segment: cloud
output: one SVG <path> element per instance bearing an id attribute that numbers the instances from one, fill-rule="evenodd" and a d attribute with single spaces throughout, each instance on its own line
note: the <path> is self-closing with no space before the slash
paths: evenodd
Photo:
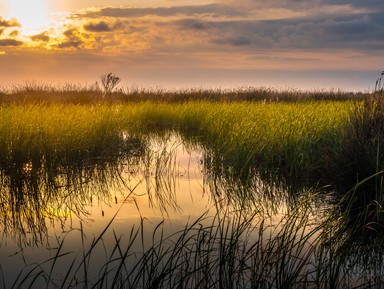
<path id="1" fill-rule="evenodd" d="M 212 43 L 220 45 L 239 46 L 249 46 L 254 49 L 295 49 L 344 48 L 366 50 L 384 48 L 384 15 L 381 13 L 356 13 L 343 15 L 327 14 L 313 16 L 284 19 L 263 20 L 244 18 L 246 19 L 225 19 L 221 20 L 205 19 L 182 19 L 172 22 L 180 29 L 179 33 L 190 31 L 194 33 L 201 31 L 198 37 L 204 37 L 207 43 Z"/>
<path id="2" fill-rule="evenodd" d="M 246 46 L 251 45 L 252 42 L 250 38 L 246 36 L 241 35 L 237 36 L 223 38 L 219 38 L 212 41 L 218 44 L 227 44 L 235 46 Z"/>
<path id="3" fill-rule="evenodd" d="M 99 21 L 101 22 L 91 23 L 86 24 L 82 27 L 87 31 L 92 32 L 108 32 L 123 28 L 123 24 L 121 22 L 117 22 L 114 24 L 109 24 L 104 21 Z"/>
<path id="4" fill-rule="evenodd" d="M 16 19 L 6 20 L 0 16 L 0 27 L 21 27 L 21 26 L 17 21 Z"/>
<path id="5" fill-rule="evenodd" d="M 58 48 L 80 48 L 80 46 L 84 43 L 80 36 L 80 33 L 75 29 L 77 28 L 71 28 L 63 32 L 64 37 L 65 35 L 65 39 L 58 44 L 57 45 Z"/>
<path id="6" fill-rule="evenodd" d="M 51 39 L 47 31 L 43 32 L 42 33 L 31 36 L 30 39 L 33 41 L 40 42 L 38 41 L 45 42 L 49 42 L 50 38 Z"/>
<path id="7" fill-rule="evenodd" d="M 12 37 L 16 37 L 21 33 L 17 30 L 14 30 L 8 34 L 10 35 L 8 36 Z"/>
<path id="8" fill-rule="evenodd" d="M 66 40 L 56 46 L 59 48 L 79 48 L 80 46 L 83 42 L 84 41 L 78 40 Z"/>
<path id="9" fill-rule="evenodd" d="M 112 29 L 105 21 L 101 21 L 97 23 L 91 23 L 84 25 L 84 29 L 88 31 L 95 32 L 107 32 L 112 31 Z"/>
<path id="10" fill-rule="evenodd" d="M 0 46 L 21 46 L 23 43 L 24 42 L 13 39 L 0 39 Z"/>
<path id="11" fill-rule="evenodd" d="M 183 19 L 175 21 L 175 23 L 178 27 L 179 26 L 184 29 L 195 30 L 205 30 L 210 28 L 211 26 L 209 23 L 209 22 L 196 19 L 186 18 L 187 19 Z"/>
<path id="12" fill-rule="evenodd" d="M 351 0 L 353 1 L 348 1 L 348 4 L 352 6 L 352 7 L 368 9 L 372 12 L 384 12 L 384 2 L 380 0 L 363 0 L 365 1 L 357 0 Z M 325 4 L 330 5 L 336 5 L 340 4 L 340 0 L 327 0 L 323 1 L 319 2 Z"/>
<path id="13" fill-rule="evenodd" d="M 296 48 L 342 48 L 365 49 L 369 49 L 373 48 L 372 44 L 375 43 L 384 48 L 384 39 L 380 36 L 384 34 L 384 19 L 381 14 L 372 14 L 334 15 L 321 17 L 300 19 L 285 21 L 275 21 L 263 23 L 263 36 L 267 37 L 270 32 L 270 39 L 274 41 L 276 46 Z"/>
<path id="14" fill-rule="evenodd" d="M 367 0 L 367 6 L 355 0 L 342 6 L 338 0 L 312 0 L 308 1 L 292 0 L 278 0 L 264 1 L 246 0 L 239 2 L 223 1 L 221 3 L 202 5 L 140 8 L 109 7 L 70 15 L 66 20 L 59 35 L 44 32 L 30 37 L 32 41 L 44 43 L 34 43 L 29 46 L 62 50 L 74 50 L 103 55 L 129 55 L 135 54 L 170 55 L 184 57 L 191 55 L 203 55 L 207 58 L 211 55 L 218 55 L 220 51 L 230 52 L 234 55 L 246 55 L 263 50 L 268 51 L 275 50 L 284 51 L 330 49 L 343 49 L 368 53 L 384 49 L 384 15 L 380 12 L 374 12 L 375 5 L 384 6 L 378 2 Z"/>
<path id="15" fill-rule="evenodd" d="M 239 11 L 234 7 L 229 6 L 220 4 L 208 4 L 204 5 L 199 5 L 177 6 L 166 7 L 144 8 L 133 8 L 111 7 L 103 8 L 98 11 L 89 12 L 84 16 L 91 17 L 103 17 L 126 18 L 134 18 L 148 16 L 156 16 L 163 17 L 180 16 L 184 15 L 185 16 L 209 15 L 211 16 L 222 17 L 226 15 L 231 15 L 231 16 L 245 13 Z"/>
<path id="16" fill-rule="evenodd" d="M 77 12 L 68 17 L 66 22 L 73 27 L 65 30 L 61 37 L 57 37 L 49 46 L 59 48 L 69 48 L 117 54 L 148 51 L 159 53 L 214 53 L 219 49 L 250 51 L 262 49 L 278 49 L 282 50 L 301 49 L 353 49 L 361 51 L 378 50 L 384 47 L 384 41 L 381 36 L 384 35 L 384 16 L 379 12 L 375 12 L 374 8 L 383 6 L 379 0 L 366 0 L 365 5 L 356 0 L 352 0 L 347 3 L 336 0 L 274 0 L 264 1 L 246 0 L 242 1 L 232 0 L 217 0 L 217 3 L 202 5 L 184 5 L 180 6 L 132 8 L 122 7 L 109 7 Z"/>
<path id="17" fill-rule="evenodd" d="M 324 10 L 324 8 L 333 8 L 329 10 L 335 11 L 342 7 L 347 8 L 351 11 L 364 9 L 363 10 L 367 11 L 376 12 L 382 11 L 384 7 L 384 2 L 380 0 L 363 0 L 365 1 L 357 0 L 348 1 L 332 0 L 270 0 L 266 1 L 244 0 L 240 1 L 234 0 L 218 0 L 223 4 L 230 6 L 237 7 L 241 9 L 247 8 L 248 9 L 256 9 L 281 8 L 285 8 L 298 11 L 316 11 L 321 14 Z"/>
<path id="18" fill-rule="evenodd" d="M 335 0 L 313 0 L 309 1 L 299 0 L 277 0 L 263 1 L 245 0 L 240 2 L 233 0 L 224 0 L 214 4 L 145 8 L 109 7 L 75 16 L 85 18 L 104 19 L 83 25 L 83 29 L 89 32 L 109 32 L 116 28 L 106 20 L 119 18 L 124 27 L 120 33 L 112 36 L 116 43 L 118 35 L 122 36 L 138 32 L 148 46 L 166 50 L 189 46 L 189 49 L 203 50 L 212 49 L 211 44 L 232 47 L 248 47 L 252 49 L 306 49 L 329 48 L 380 49 L 384 46 L 384 41 L 381 36 L 384 35 L 384 15 L 375 8 L 384 6 L 379 0 L 368 0 L 364 2 L 355 0 L 345 3 Z M 157 16 L 152 18 L 145 16 Z"/>

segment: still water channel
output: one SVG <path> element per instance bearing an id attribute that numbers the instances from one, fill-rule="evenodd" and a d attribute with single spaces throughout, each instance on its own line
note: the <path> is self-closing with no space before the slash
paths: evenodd
<path id="1" fill-rule="evenodd" d="M 168 250 L 179 246 L 177 263 L 158 287 L 184 284 L 197 289 L 199 280 L 205 280 L 205 286 L 228 288 L 232 286 L 247 288 L 259 288 L 260 284 L 268 284 L 269 288 L 279 288 L 291 277 L 291 288 L 304 285 L 315 288 L 327 288 L 333 283 L 355 286 L 378 282 L 382 276 L 380 266 L 375 265 L 364 268 L 346 253 L 334 265 L 331 260 L 336 247 L 326 245 L 321 236 L 332 232 L 331 226 L 322 226 L 331 208 L 332 198 L 316 187 L 293 189 L 281 179 L 265 178 L 255 171 L 245 179 L 236 179 L 231 171 L 217 165 L 214 154 L 174 133 L 158 136 L 131 136 L 123 132 L 121 138 L 125 145 L 123 149 L 116 150 L 116 156 L 109 158 L 101 157 L 56 159 L 28 160 L 16 165 L 1 165 L 1 189 L 0 288 L 38 288 L 43 284 L 48 288 L 84 288 L 86 282 L 97 287 L 117 285 L 117 279 L 122 288 L 150 287 L 146 280 L 166 266 L 171 257 Z M 186 272 L 194 266 L 191 272 L 199 272 L 184 274 L 185 281 L 176 280 L 176 272 Z M 149 251 L 157 253 L 148 257 L 150 265 L 144 265 L 142 255 Z M 108 275 L 108 285 L 100 283 L 100 278 Z M 202 271 L 212 275 L 210 282 Z M 120 275 L 116 280 L 114 273 L 118 271 Z M 234 275 L 223 281 L 229 273 Z M 374 257 L 381 260 L 381 253 Z M 124 271 L 119 267 L 124 262 Z"/>

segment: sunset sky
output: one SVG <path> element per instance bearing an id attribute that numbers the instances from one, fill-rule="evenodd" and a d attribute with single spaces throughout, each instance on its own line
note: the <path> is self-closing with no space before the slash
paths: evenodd
<path id="1" fill-rule="evenodd" d="M 376 79 L 384 68 L 384 0 L 355 0 L 351 1 L 333 0 L 267 0 L 196 0 L 192 1 L 160 0 L 135 1 L 131 0 L 0 0 L 0 85 L 37 81 L 49 83 L 71 83 L 90 84 L 98 80 L 100 75 L 112 72 L 121 77 L 124 85 L 136 85 L 142 87 L 182 88 L 191 87 L 235 88 L 239 86 L 269 86 L 285 88 L 363 90 L 374 89 Z"/>

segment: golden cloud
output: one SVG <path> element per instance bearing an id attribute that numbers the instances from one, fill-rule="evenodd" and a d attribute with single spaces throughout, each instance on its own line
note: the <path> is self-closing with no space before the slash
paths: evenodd
<path id="1" fill-rule="evenodd" d="M 21 27 L 20 23 L 15 19 L 13 19 L 7 20 L 3 18 L 0 15 L 0 27 L 6 27 L 4 28 L 11 27 Z"/>
<path id="2" fill-rule="evenodd" d="M 23 42 L 18 40 L 12 39 L 0 39 L 0 46 L 11 46 L 16 47 L 14 46 L 19 46 L 23 45 Z"/>
<path id="3" fill-rule="evenodd" d="M 49 35 L 50 34 L 46 31 L 43 32 L 39 34 L 34 35 L 30 37 L 31 40 L 37 42 L 49 42 L 51 38 Z"/>

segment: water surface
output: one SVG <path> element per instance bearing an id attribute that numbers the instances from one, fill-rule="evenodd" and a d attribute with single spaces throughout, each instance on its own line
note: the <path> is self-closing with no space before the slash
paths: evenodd
<path id="1" fill-rule="evenodd" d="M 143 253 L 154 248 L 163 241 L 172 247 L 182 232 L 191 237 L 184 245 L 187 249 L 191 241 L 202 242 L 204 250 L 200 251 L 193 247 L 198 254 L 207 249 L 214 257 L 217 251 L 212 247 L 237 243 L 235 257 L 249 251 L 254 259 L 244 260 L 248 267 L 244 271 L 252 288 L 251 275 L 261 269 L 250 265 L 257 261 L 272 272 L 277 264 L 304 282 L 320 283 L 328 276 L 312 273 L 320 260 L 328 265 L 330 251 L 321 251 L 324 245 L 320 245 L 321 225 L 331 207 L 329 195 L 314 187 L 302 187 L 298 192 L 277 176 L 251 171 L 247 179 L 237 179 L 231 169 L 216 165 L 215 155 L 199 146 L 196 142 L 189 142 L 175 133 L 137 137 L 122 131 L 120 138 L 123 145 L 106 155 L 65 158 L 16 159 L 1 163 L 1 217 L 0 264 L 6 288 L 10 288 L 20 272 L 44 272 L 59 283 L 66 278 L 66 271 L 58 269 L 52 270 L 54 260 L 68 271 L 75 257 L 84 255 L 93 247 L 86 278 L 96 283 L 106 263 L 110 262 L 115 253 L 130 244 L 126 265 L 132 267 Z M 80 273 L 68 279 L 68 286 L 75 286 L 84 275 L 81 264 L 76 263 Z M 348 276 L 357 284 L 361 284 L 361 269 L 357 269 L 356 276 Z M 349 261 L 339 267 L 341 273 L 350 265 Z M 265 274 L 262 270 L 259 277 Z"/>

